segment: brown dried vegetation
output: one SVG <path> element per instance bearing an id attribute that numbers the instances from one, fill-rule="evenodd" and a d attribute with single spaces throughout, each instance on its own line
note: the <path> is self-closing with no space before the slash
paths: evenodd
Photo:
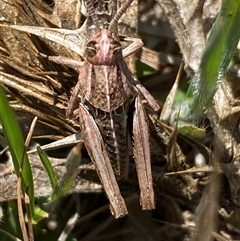
<path id="1" fill-rule="evenodd" d="M 148 115 L 151 119 L 150 128 L 153 176 L 156 196 L 156 211 L 142 211 L 139 205 L 138 186 L 133 161 L 131 165 L 129 180 L 119 184 L 129 210 L 129 215 L 117 221 L 109 212 L 107 201 L 86 154 L 83 164 L 79 169 L 79 177 L 72 192 L 79 193 L 81 210 L 79 220 L 73 233 L 81 240 L 240 240 L 239 195 L 239 125 L 238 88 L 233 87 L 236 80 L 230 83 L 224 81 L 216 94 L 212 106 L 206 113 L 206 121 L 207 137 L 204 141 L 190 140 L 178 134 L 176 129 L 168 126 L 159 121 L 157 116 Z M 79 131 L 78 119 L 67 119 L 64 114 L 72 89 L 77 84 L 78 70 L 55 64 L 38 53 L 43 53 L 49 56 L 63 56 L 80 60 L 80 56 L 68 49 L 43 38 L 0 26 L 0 83 L 4 86 L 10 102 L 18 117 L 23 133 L 26 133 L 34 116 L 40 117 L 34 133 L 34 139 L 57 140 L 75 133 Z M 153 57 L 145 59 L 147 54 L 143 51 L 140 59 L 153 65 L 158 69 L 156 73 L 140 78 L 156 98 L 169 92 L 176 75 L 180 57 L 179 50 L 167 21 L 168 19 L 173 29 L 185 63 L 186 74 L 190 76 L 196 71 L 205 43 L 206 36 L 213 23 L 221 1 L 192 1 L 190 11 L 185 1 L 148 1 L 139 2 L 139 31 L 146 40 L 149 47 L 154 48 Z M 0 0 L 0 21 L 4 24 L 26 25 L 75 29 L 80 27 L 85 17 L 79 14 L 80 2 L 76 0 L 61 2 L 4 0 Z M 35 180 L 36 196 L 49 195 L 49 182 L 37 155 L 30 155 Z M 0 202 L 15 198 L 14 186 L 16 182 L 10 173 L 5 173 L 6 164 L 1 155 L 1 176 L 4 180 L 0 179 Z M 133 36 L 137 26 L 136 9 L 134 5 L 127 16 L 120 24 L 120 31 Z M 70 196 L 58 204 L 60 209 L 65 206 L 62 219 L 66 221 L 75 210 L 75 199 Z M 51 161 L 56 164 L 55 170 L 61 175 L 64 171 L 64 158 L 55 154 Z M 205 162 L 199 167 L 194 163 L 197 153 L 201 153 Z M 58 237 L 62 231 L 61 224 L 53 233 Z M 43 193 L 37 191 L 43 184 L 47 186 Z M 55 221 L 53 216 L 52 219 L 45 220 L 45 224 Z M 1 137 L 1 144 L 4 148 L 4 138 Z M 167 53 L 172 56 L 171 62 L 167 57 Z M 159 56 L 156 52 L 165 50 Z"/>

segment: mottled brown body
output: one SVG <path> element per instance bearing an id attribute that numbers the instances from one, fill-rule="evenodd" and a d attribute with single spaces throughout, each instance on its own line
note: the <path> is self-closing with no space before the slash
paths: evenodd
<path id="1" fill-rule="evenodd" d="M 117 58 L 113 65 L 94 65 L 87 63 L 83 75 L 88 77 L 82 78 L 82 74 L 79 79 L 80 85 L 80 90 L 82 98 L 82 103 L 88 107 L 90 113 L 94 118 L 95 121 L 99 128 L 105 144 L 117 179 L 127 178 L 129 157 L 128 148 L 128 139 L 127 122 L 129 106 L 133 101 L 135 95 L 134 94 L 131 86 L 127 80 L 130 76 L 126 76 L 119 65 L 121 56 L 121 51 L 117 60 Z"/>
<path id="2" fill-rule="evenodd" d="M 133 43 L 123 50 L 122 49 L 117 32 L 117 23 L 119 19 L 133 0 L 128 0 L 125 4 L 108 24 L 99 21 L 91 1 L 85 1 L 89 14 L 91 12 L 89 24 L 89 34 L 85 52 L 85 61 L 79 75 L 79 80 L 70 100 L 67 112 L 68 116 L 74 111 L 79 95 L 81 99 L 79 106 L 79 111 L 80 127 L 82 132 L 85 145 L 92 160 L 95 164 L 97 172 L 110 201 L 112 212 L 116 218 L 124 216 L 128 213 L 125 203 L 122 197 L 116 180 L 127 178 L 128 174 L 129 159 L 128 144 L 129 146 L 128 119 L 128 115 L 130 111 L 130 106 L 134 107 L 135 111 L 131 113 L 133 120 L 132 128 L 134 143 L 134 154 L 140 189 L 140 202 L 143 209 L 155 209 L 155 204 L 151 168 L 151 163 L 148 126 L 145 110 L 142 99 L 154 110 L 158 110 L 159 106 L 153 98 L 147 91 L 132 75 L 124 61 L 124 57 L 136 52 L 143 45 L 141 40 L 132 38 L 125 38 L 125 40 Z M 105 19 L 109 19 L 104 12 Z M 107 5 L 108 1 L 102 1 Z"/>

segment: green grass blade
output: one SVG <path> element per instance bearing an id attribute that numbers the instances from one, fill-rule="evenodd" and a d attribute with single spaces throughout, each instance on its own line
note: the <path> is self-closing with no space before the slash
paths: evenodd
<path id="1" fill-rule="evenodd" d="M 44 151 L 39 147 L 41 146 L 38 146 L 37 149 L 38 154 L 44 166 L 50 180 L 51 185 L 53 190 L 57 187 L 58 181 L 52 166 L 50 161 L 49 161 L 48 157 Z"/>
<path id="2" fill-rule="evenodd" d="M 81 156 L 82 142 L 80 142 L 74 147 L 72 149 L 69 154 L 67 158 L 66 167 L 66 172 L 63 176 L 59 183 L 59 184 L 53 192 L 52 194 L 51 201 L 53 202 L 66 195 L 71 189 L 76 179 L 77 174 L 78 172 L 78 168 L 81 162 L 82 158 Z"/>
<path id="3" fill-rule="evenodd" d="M 16 174 L 19 176 L 19 171 L 21 163 L 22 158 L 25 150 L 24 141 L 22 134 L 15 115 L 9 104 L 3 89 L 0 85 L 0 121 L 3 128 L 3 132 L 8 144 L 11 153 Z M 22 190 L 25 194 L 25 192 L 28 187 L 28 193 L 30 200 L 30 204 L 31 214 L 34 215 L 34 187 L 32 174 L 30 165 L 28 157 L 25 152 L 22 173 Z"/>
<path id="4" fill-rule="evenodd" d="M 176 108 L 176 112 L 172 117 L 176 122 L 177 118 L 176 113 L 179 113 L 179 117 L 178 121 L 179 125 L 179 130 L 182 134 L 187 133 L 188 136 L 191 131 L 191 127 L 188 131 L 188 126 L 193 126 L 198 124 L 201 119 L 204 110 L 205 110 L 210 106 L 217 89 L 223 78 L 236 49 L 240 36 L 240 29 L 239 25 L 240 21 L 240 1 L 232 0 L 223 0 L 221 9 L 209 35 L 201 61 L 199 69 L 191 81 L 187 92 L 186 99 Z M 204 130 L 199 129 L 198 133 L 200 137 L 204 134 Z"/>
<path id="5" fill-rule="evenodd" d="M 240 21 L 240 1 L 232 0 L 223 0 L 221 9 L 219 14 L 216 20 L 209 36 L 203 56 L 201 61 L 199 70 L 196 74 L 191 82 L 187 95 L 190 100 L 190 112 L 192 115 L 197 117 L 200 112 L 208 107 L 211 103 L 218 86 L 224 76 L 224 75 L 236 49 L 240 36 L 240 29 L 239 25 Z"/>
<path id="6" fill-rule="evenodd" d="M 18 212 L 17 203 L 18 202 L 10 200 L 12 201 L 7 202 L 6 206 L 3 211 L 4 219 L 4 223 L 3 221 L 2 226 L 3 230 L 15 237 L 16 237 L 22 240 L 23 239 L 20 224 L 19 225 Z M 1 233 L 0 235 L 1 239 L 0 240 L 2 241 L 17 240 L 15 239 L 11 239 L 8 237 L 10 236 L 0 232 Z"/>

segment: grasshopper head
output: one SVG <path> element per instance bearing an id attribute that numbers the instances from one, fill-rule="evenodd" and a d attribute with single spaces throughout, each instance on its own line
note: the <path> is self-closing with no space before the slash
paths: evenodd
<path id="1" fill-rule="evenodd" d="M 115 65 L 118 58 L 121 55 L 122 51 L 121 45 L 119 41 L 110 35 L 106 29 L 102 29 L 101 31 L 92 36 L 90 40 L 88 42 L 86 48 L 86 57 L 88 62 L 95 65 Z"/>

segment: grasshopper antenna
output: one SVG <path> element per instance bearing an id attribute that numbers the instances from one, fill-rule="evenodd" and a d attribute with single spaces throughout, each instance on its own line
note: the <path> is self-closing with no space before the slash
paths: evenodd
<path id="1" fill-rule="evenodd" d="M 111 21 L 109 25 L 108 32 L 110 33 L 114 32 L 113 31 L 116 27 L 119 20 L 126 11 L 129 6 L 130 6 L 133 1 L 134 0 L 128 0 L 123 7 L 122 7 Z"/>

